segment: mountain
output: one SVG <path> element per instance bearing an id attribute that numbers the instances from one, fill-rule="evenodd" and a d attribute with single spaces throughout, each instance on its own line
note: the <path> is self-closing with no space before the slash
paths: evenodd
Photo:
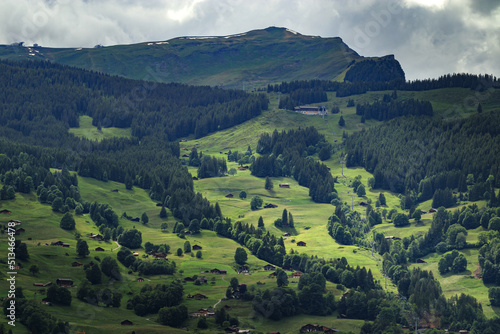
<path id="1" fill-rule="evenodd" d="M 390 79 L 404 78 L 404 74 L 398 62 L 391 56 L 379 58 L 367 58 L 359 55 L 345 44 L 340 37 L 326 38 L 304 35 L 285 28 L 270 27 L 262 30 L 255 30 L 240 34 L 225 36 L 181 37 L 165 41 L 103 47 L 99 45 L 93 48 L 64 48 L 26 47 L 21 44 L 0 46 L 0 59 L 38 59 L 136 79 L 141 79 L 165 82 L 179 82 L 197 85 L 205 85 L 229 87 L 258 86 L 284 81 L 318 79 L 330 80 L 337 77 L 342 78 L 348 68 L 365 60 L 372 60 L 363 67 L 363 72 L 377 65 L 379 60 L 384 60 L 384 72 L 391 73 Z"/>

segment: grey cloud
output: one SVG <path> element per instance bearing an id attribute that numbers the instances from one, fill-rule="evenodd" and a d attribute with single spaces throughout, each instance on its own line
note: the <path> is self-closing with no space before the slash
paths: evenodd
<path id="1" fill-rule="evenodd" d="M 152 1 L 88 0 L 54 0 L 48 1 L 12 0 L 0 2 L 0 43 L 7 44 L 18 41 L 56 47 L 91 47 L 97 44 L 111 45 L 163 40 L 189 35 L 228 35 L 271 26 L 282 26 L 306 35 L 319 35 L 325 37 L 339 36 L 355 51 L 364 56 L 380 56 L 393 53 L 401 63 L 409 79 L 432 77 L 455 72 L 490 73 L 494 74 L 500 72 L 500 66 L 496 61 L 500 55 L 499 39 L 500 33 L 500 12 L 497 1 L 468 1 L 464 0 L 448 1 L 442 9 L 419 5 L 417 0 L 397 1 L 357 0 L 353 1 L 335 0 L 268 0 L 264 1 L 228 0 L 156 0 Z"/>

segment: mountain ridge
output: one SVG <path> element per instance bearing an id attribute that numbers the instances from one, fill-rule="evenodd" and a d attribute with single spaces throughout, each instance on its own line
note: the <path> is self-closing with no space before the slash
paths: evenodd
<path id="1" fill-rule="evenodd" d="M 303 35 L 287 28 L 270 27 L 265 29 L 252 30 L 244 33 L 222 36 L 183 36 L 163 41 L 154 41 L 104 47 L 99 45 L 93 48 L 62 48 L 26 47 L 18 45 L 0 45 L 0 59 L 38 59 L 135 79 L 142 79 L 163 82 L 178 82 L 196 85 L 220 86 L 229 88 L 260 87 L 273 83 L 285 81 L 318 79 L 327 80 L 335 79 L 354 64 L 367 59 L 377 60 L 389 57 L 363 57 L 353 50 L 338 37 L 324 37 Z M 390 55 L 393 63 L 400 67 L 394 56 Z"/>

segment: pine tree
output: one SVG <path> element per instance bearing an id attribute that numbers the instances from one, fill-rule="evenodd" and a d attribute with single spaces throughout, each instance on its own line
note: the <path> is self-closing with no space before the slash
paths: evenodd
<path id="1" fill-rule="evenodd" d="M 266 177 L 265 184 L 265 189 L 268 190 L 272 190 L 273 188 L 273 184 L 272 180 L 268 177 Z"/>
<path id="2" fill-rule="evenodd" d="M 160 213 L 160 218 L 167 218 L 167 212 L 165 208 L 165 206 L 162 206 Z"/>
<path id="3" fill-rule="evenodd" d="M 258 222 L 258 226 L 259 228 L 263 228 L 264 226 L 264 222 L 262 216 L 260 216 Z"/>
<path id="4" fill-rule="evenodd" d="M 290 228 L 294 228 L 294 223 L 293 216 L 291 212 L 289 212 L 288 217 L 288 225 Z"/>
<path id="5" fill-rule="evenodd" d="M 342 127 L 345 125 L 345 120 L 344 120 L 342 115 L 341 114 L 339 121 L 338 120 L 338 125 Z"/>
<path id="6" fill-rule="evenodd" d="M 288 214 L 286 209 L 284 209 L 282 213 L 282 217 L 281 221 L 282 225 L 283 226 L 287 227 L 288 225 Z"/>

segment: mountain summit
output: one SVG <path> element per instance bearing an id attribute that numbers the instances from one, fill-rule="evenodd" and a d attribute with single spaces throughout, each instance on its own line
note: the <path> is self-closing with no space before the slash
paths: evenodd
<path id="1" fill-rule="evenodd" d="M 373 72 L 371 68 L 380 59 L 385 60 L 383 68 L 384 73 L 393 73 L 383 79 L 404 78 L 404 74 L 398 62 L 391 56 L 379 58 L 366 58 L 359 55 L 345 44 L 340 37 L 328 38 L 304 35 L 286 28 L 271 27 L 228 36 L 192 36 L 180 37 L 165 41 L 147 42 L 135 44 L 103 47 L 99 45 L 93 48 L 60 48 L 28 47 L 16 45 L 0 46 L 0 59 L 39 59 L 130 78 L 169 82 L 179 82 L 197 85 L 205 85 L 229 87 L 258 86 L 284 81 L 318 79 L 343 79 L 347 69 L 366 60 L 373 61 L 362 66 L 362 72 Z M 361 79 L 358 72 L 354 79 Z"/>

